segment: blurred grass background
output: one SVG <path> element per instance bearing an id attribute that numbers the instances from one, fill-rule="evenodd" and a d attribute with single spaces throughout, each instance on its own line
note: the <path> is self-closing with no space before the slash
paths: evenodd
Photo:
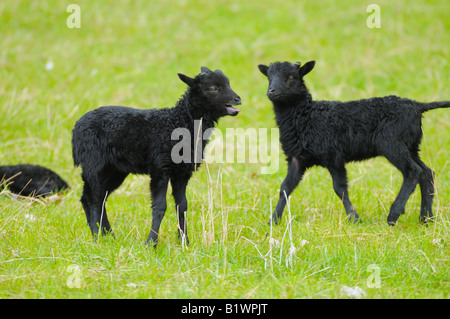
<path id="1" fill-rule="evenodd" d="M 295 254 L 293 267 L 286 267 L 284 261 L 270 268 L 255 248 L 268 253 L 267 227 L 270 205 L 275 206 L 280 184 L 287 171 L 280 151 L 280 168 L 276 174 L 261 176 L 259 164 L 205 164 L 190 182 L 188 227 L 192 244 L 189 250 L 182 249 L 176 237 L 172 198 L 161 231 L 161 246 L 156 254 L 142 246 L 150 228 L 150 200 L 148 196 L 148 177 L 131 176 L 108 202 L 108 212 L 118 240 L 92 244 L 79 199 L 82 187 L 79 169 L 74 169 L 71 154 L 71 128 L 85 112 L 102 105 L 122 105 L 143 108 L 172 107 L 186 89 L 175 73 L 198 74 L 202 65 L 221 70 L 230 78 L 232 88 L 243 98 L 242 111 L 238 117 L 221 119 L 218 128 L 239 127 L 273 128 L 275 124 L 271 103 L 266 98 L 267 81 L 256 68 L 257 64 L 278 61 L 317 61 L 315 69 L 305 80 L 315 99 L 349 100 L 394 94 L 422 101 L 448 100 L 450 5 L 447 1 L 376 1 L 381 10 L 381 28 L 370 29 L 366 26 L 368 1 L 257 1 L 76 1 L 81 9 L 81 28 L 70 29 L 66 26 L 68 1 L 47 1 L 0 1 L 0 164 L 33 163 L 52 168 L 70 183 L 73 189 L 60 201 L 41 204 L 13 200 L 2 192 L 0 198 L 1 219 L 0 224 L 0 296 L 5 297 L 206 297 L 235 298 L 344 297 L 338 288 L 342 285 L 365 285 L 367 264 L 375 263 L 382 268 L 382 289 L 366 289 L 368 297 L 447 297 L 449 281 L 449 174 L 450 142 L 448 110 L 437 110 L 424 114 L 422 158 L 436 173 L 435 211 L 440 218 L 436 225 L 426 228 L 417 224 L 421 198 L 417 189 L 408 203 L 406 214 L 400 218 L 398 227 L 388 229 L 384 221 L 401 183 L 401 175 L 384 158 L 349 165 L 350 195 L 365 224 L 355 227 L 344 224 L 344 210 L 333 192 L 328 172 L 321 168 L 311 169 L 293 194 L 291 202 L 294 245 L 298 247 L 304 238 L 311 243 Z M 65 284 L 67 266 L 74 263 L 83 266 L 86 284 L 83 289 L 69 289 Z M 280 241 L 289 226 L 285 223 L 273 232 Z M 286 258 L 287 246 L 276 252 Z M 408 259 L 417 262 L 407 266 Z"/>

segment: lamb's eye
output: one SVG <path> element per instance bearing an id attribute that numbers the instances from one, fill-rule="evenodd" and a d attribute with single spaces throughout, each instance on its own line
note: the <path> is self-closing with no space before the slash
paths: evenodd
<path id="1" fill-rule="evenodd" d="M 288 77 L 287 76 L 286 83 L 290 83 L 294 81 L 294 77 L 292 75 Z"/>
<path id="2" fill-rule="evenodd" d="M 218 91 L 218 88 L 214 86 L 210 87 L 207 89 L 208 91 L 213 93 Z"/>

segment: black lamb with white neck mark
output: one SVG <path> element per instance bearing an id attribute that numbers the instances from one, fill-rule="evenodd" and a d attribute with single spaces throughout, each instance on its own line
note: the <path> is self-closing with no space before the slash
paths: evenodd
<path id="1" fill-rule="evenodd" d="M 84 187 L 81 201 L 86 214 L 88 224 L 95 239 L 100 229 L 102 234 L 112 232 L 104 205 L 108 196 L 120 185 L 129 173 L 151 175 L 150 189 L 152 200 L 152 226 L 147 241 L 156 247 L 160 225 L 166 210 L 166 195 L 169 181 L 171 182 L 178 218 L 180 236 L 186 236 L 185 213 L 187 209 L 186 188 L 191 175 L 200 164 L 196 164 L 194 159 L 197 143 L 196 137 L 215 125 L 220 118 L 227 115 L 235 116 L 240 111 L 232 106 L 241 104 L 240 97 L 231 89 L 228 78 L 219 70 L 214 71 L 202 66 L 201 73 L 194 78 L 178 73 L 179 78 L 188 85 L 188 89 L 174 108 L 154 109 L 143 110 L 120 106 L 111 106 L 101 107 L 87 113 L 78 120 L 74 127 L 72 140 L 74 164 L 82 167 L 82 176 Z M 180 141 L 172 140 L 172 131 L 182 128 L 190 131 L 192 160 L 175 164 L 171 155 L 172 148 Z M 201 121 L 201 132 L 194 132 L 195 120 Z M 207 142 L 202 142 L 202 155 Z"/>
<path id="2" fill-rule="evenodd" d="M 385 156 L 403 175 L 403 183 L 399 192 L 391 207 L 387 220 L 389 225 L 394 225 L 400 215 L 405 212 L 405 204 L 419 182 L 421 190 L 421 205 L 420 220 L 425 222 L 433 218 L 432 203 L 434 190 L 432 170 L 426 166 L 419 157 L 419 147 L 422 136 L 421 122 L 422 113 L 437 108 L 450 107 L 450 101 L 423 103 L 394 96 L 379 97 L 345 102 L 335 101 L 314 101 L 305 85 L 303 77 L 313 69 L 316 61 L 311 61 L 300 67 L 300 63 L 278 62 L 267 65 L 259 65 L 259 70 L 270 80 L 267 95 L 273 104 L 277 124 L 280 130 L 280 140 L 288 161 L 288 171 L 280 190 L 280 197 L 271 220 L 277 224 L 282 215 L 287 198 L 298 184 L 306 170 L 316 164 L 328 169 L 332 177 L 334 190 L 342 201 L 349 219 L 357 222 L 360 218 L 349 200 L 345 162 L 360 161 L 378 156 Z"/>

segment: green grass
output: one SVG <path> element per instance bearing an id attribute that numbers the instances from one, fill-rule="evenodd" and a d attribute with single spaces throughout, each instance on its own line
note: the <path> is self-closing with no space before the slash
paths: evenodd
<path id="1" fill-rule="evenodd" d="M 174 206 L 171 196 L 161 228 L 160 243 L 156 252 L 143 245 L 150 230 L 151 212 L 147 176 L 130 176 L 108 201 L 108 214 L 117 239 L 103 238 L 96 244 L 92 240 L 79 199 L 82 189 L 80 170 L 73 167 L 71 155 L 71 128 L 84 113 L 101 105 L 123 105 L 145 108 L 172 106 L 186 89 L 175 73 L 198 74 L 201 65 L 222 69 L 243 101 L 241 115 L 220 120 L 219 128 L 240 127 L 275 128 L 273 111 L 265 95 L 267 82 L 255 65 L 279 60 L 300 61 L 317 60 L 316 68 L 306 79 L 314 98 L 347 100 L 394 94 L 422 101 L 448 100 L 449 42 L 448 0 L 437 1 L 377 1 L 381 9 L 381 29 L 369 29 L 366 25 L 368 3 L 359 1 L 259 2 L 205 1 L 77 1 L 81 8 L 81 29 L 66 28 L 67 1 L 10 1 L 0 3 L 0 164 L 33 163 L 53 168 L 71 184 L 72 189 L 58 199 L 42 201 L 13 200 L 6 191 L 0 192 L 0 298 L 346 298 L 342 286 L 363 288 L 366 298 L 447 298 L 450 285 L 450 211 L 449 200 L 450 116 L 448 110 L 436 110 L 425 114 L 423 124 L 422 158 L 436 172 L 435 223 L 427 227 L 419 224 L 420 192 L 416 189 L 396 227 L 387 227 L 386 220 L 389 208 L 401 184 L 402 175 L 383 158 L 348 165 L 351 198 L 363 221 L 357 225 L 347 224 L 342 205 L 334 193 L 329 173 L 323 168 L 312 168 L 294 193 L 281 225 L 270 230 L 267 222 L 286 171 L 283 154 L 277 174 L 259 175 L 261 165 L 228 163 L 203 165 L 190 182 L 187 193 L 189 205 L 187 225 L 191 244 L 187 249 L 177 239 Z M 380 277 L 380 287 L 370 288 L 371 265 L 377 265 Z M 70 279 L 81 278 L 80 288 L 70 288 Z M 50 71 L 44 67 L 50 60 L 54 66 Z"/>

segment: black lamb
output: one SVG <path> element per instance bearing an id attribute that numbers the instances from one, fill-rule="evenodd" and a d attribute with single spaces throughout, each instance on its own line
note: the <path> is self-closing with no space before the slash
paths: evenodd
<path id="1" fill-rule="evenodd" d="M 24 196 L 40 197 L 44 197 L 54 193 L 68 189 L 70 187 L 63 179 L 50 169 L 41 166 L 26 164 L 21 164 L 19 165 L 14 165 L 0 166 L 0 188 L 6 187 L 13 193 Z"/>
<path id="2" fill-rule="evenodd" d="M 212 129 L 220 118 L 227 115 L 235 116 L 240 111 L 232 106 L 241 104 L 241 99 L 231 88 L 228 78 L 219 70 L 214 71 L 202 66 L 200 74 L 192 78 L 178 73 L 179 78 L 188 85 L 188 89 L 178 102 L 174 108 L 154 109 L 137 109 L 120 106 L 111 106 L 101 107 L 87 113 L 78 120 L 74 127 L 72 141 L 74 165 L 81 165 L 84 187 L 81 201 L 92 233 L 95 239 L 100 229 L 101 234 L 111 233 L 111 228 L 104 205 L 108 196 L 120 185 L 129 173 L 151 175 L 150 187 L 152 202 L 152 227 L 146 243 L 156 246 L 161 222 L 166 210 L 166 195 L 169 181 L 171 182 L 179 223 L 179 235 L 187 241 L 185 219 L 185 214 L 187 210 L 186 189 L 190 177 L 200 164 L 207 140 L 200 144 L 198 138 L 202 139 L 207 129 Z M 190 157 L 186 160 L 186 154 L 182 154 L 183 160 L 174 159 L 172 155 L 175 145 L 181 141 L 172 138 L 176 128 L 189 133 Z M 200 153 L 196 147 L 201 147 Z M 183 148 L 181 154 L 187 149 Z M 201 158 L 196 157 L 199 153 Z"/>
<path id="3" fill-rule="evenodd" d="M 269 80 L 267 95 L 273 104 L 277 124 L 280 130 L 280 141 L 288 163 L 288 171 L 280 190 L 280 197 L 271 220 L 277 224 L 281 217 L 288 197 L 300 181 L 305 171 L 316 164 L 328 169 L 332 177 L 334 190 L 343 203 L 349 220 L 358 221 L 359 217 L 349 198 L 345 163 L 352 161 L 360 161 L 378 156 L 385 156 L 403 174 L 403 183 L 397 196 L 391 207 L 387 220 L 389 225 L 394 225 L 400 215 L 405 212 L 405 204 L 419 182 L 421 190 L 421 205 L 420 220 L 424 222 L 433 218 L 432 203 L 434 190 L 432 170 L 425 165 L 418 155 L 422 134 L 421 123 L 422 113 L 437 108 L 450 107 L 450 101 L 423 103 L 394 96 L 378 97 L 347 102 L 331 101 L 313 101 L 312 97 L 305 85 L 303 77 L 313 69 L 316 61 L 310 61 L 300 67 L 300 63 L 278 62 L 267 65 L 258 65 L 259 69 Z"/>

